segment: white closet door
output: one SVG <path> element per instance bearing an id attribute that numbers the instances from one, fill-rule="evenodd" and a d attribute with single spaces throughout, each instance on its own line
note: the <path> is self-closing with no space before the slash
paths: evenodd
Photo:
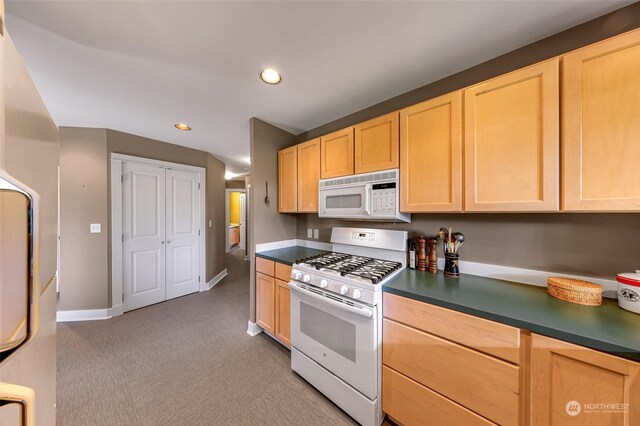
<path id="1" fill-rule="evenodd" d="M 198 261 L 198 228 L 200 207 L 198 190 L 199 175 L 195 173 L 167 169 L 166 174 L 167 195 L 166 224 L 167 243 L 166 248 L 167 271 L 166 298 L 170 299 L 199 291 Z"/>
<path id="2" fill-rule="evenodd" d="M 123 272 L 124 312 L 166 300 L 165 287 L 165 168 L 129 163 L 123 163 Z"/>

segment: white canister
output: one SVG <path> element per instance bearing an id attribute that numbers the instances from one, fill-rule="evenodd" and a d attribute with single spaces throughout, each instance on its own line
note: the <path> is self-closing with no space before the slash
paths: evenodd
<path id="1" fill-rule="evenodd" d="M 636 273 L 623 273 L 617 275 L 618 287 L 617 286 L 618 303 L 621 308 L 637 313 L 640 313 L 640 270 L 636 270 Z"/>

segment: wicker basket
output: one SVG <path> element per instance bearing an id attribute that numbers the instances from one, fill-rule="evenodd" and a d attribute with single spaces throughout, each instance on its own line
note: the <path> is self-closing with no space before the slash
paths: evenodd
<path id="1" fill-rule="evenodd" d="M 548 294 L 558 299 L 572 303 L 590 306 L 600 306 L 602 303 L 602 286 L 591 282 L 562 277 L 549 277 L 547 281 L 547 286 Z"/>

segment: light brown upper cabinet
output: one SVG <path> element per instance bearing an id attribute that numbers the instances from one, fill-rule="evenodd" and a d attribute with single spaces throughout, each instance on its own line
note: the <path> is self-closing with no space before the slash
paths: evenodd
<path id="1" fill-rule="evenodd" d="M 559 59 L 550 60 L 521 69 L 477 85 L 465 90 L 464 99 L 465 167 L 465 211 L 559 211 Z"/>
<path id="2" fill-rule="evenodd" d="M 640 30 L 636 30 L 565 55 L 563 62 L 563 210 L 574 211 L 594 210 L 599 211 L 640 211 Z"/>
<path id="3" fill-rule="evenodd" d="M 320 137 L 321 145 L 321 179 L 352 175 L 354 172 L 354 128 L 351 127 Z"/>
<path id="4" fill-rule="evenodd" d="M 404 109 L 400 111 L 400 195 L 401 211 L 406 212 L 456 211 L 461 211 L 462 207 L 462 95 L 460 90 Z"/>
<path id="5" fill-rule="evenodd" d="M 298 212 L 318 212 L 318 185 L 320 177 L 320 138 L 297 145 L 298 152 L 297 155 L 298 160 L 297 173 L 297 208 Z"/>
<path id="6" fill-rule="evenodd" d="M 355 173 L 358 174 L 398 168 L 399 162 L 399 140 L 398 121 L 399 113 L 395 112 L 368 121 L 355 126 Z"/>
<path id="7" fill-rule="evenodd" d="M 559 425 L 563 424 L 596 425 L 640 425 L 640 364 L 621 358 L 532 333 L 531 372 L 531 425 Z M 587 404 L 611 404 L 609 409 L 600 408 L 590 409 Z"/>
<path id="8" fill-rule="evenodd" d="M 297 186 L 298 153 L 297 146 L 293 146 L 279 151 L 278 156 L 278 211 L 283 213 L 292 212 L 297 212 L 297 197 L 298 191 Z"/>

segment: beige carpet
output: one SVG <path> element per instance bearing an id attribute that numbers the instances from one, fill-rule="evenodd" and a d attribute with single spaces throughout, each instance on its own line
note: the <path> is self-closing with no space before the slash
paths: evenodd
<path id="1" fill-rule="evenodd" d="M 110 320 L 58 324 L 57 421 L 59 425 L 339 425 L 355 423 L 349 417 L 302 379 L 290 370 L 290 356 L 288 350 L 263 333 L 253 338 L 246 334 L 249 304 L 249 263 L 242 260 L 242 253 L 238 251 L 228 256 L 228 276 L 210 291 L 191 295 L 134 311 Z"/>

